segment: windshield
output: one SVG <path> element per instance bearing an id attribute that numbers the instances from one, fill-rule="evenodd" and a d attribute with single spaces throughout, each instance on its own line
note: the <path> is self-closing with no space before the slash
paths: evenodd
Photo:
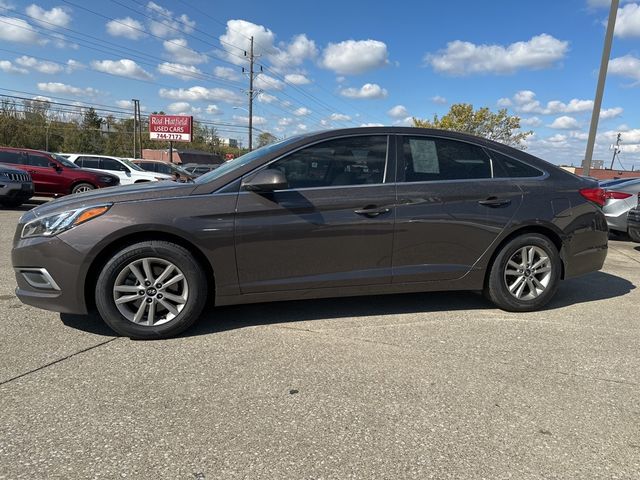
<path id="1" fill-rule="evenodd" d="M 182 167 L 175 165 L 171 165 L 171 168 L 175 171 L 179 172 L 181 175 L 185 175 L 189 176 L 190 174 Z"/>
<path id="2" fill-rule="evenodd" d="M 56 154 L 52 154 L 50 155 L 65 167 L 68 168 L 80 168 L 76 164 L 70 161 L 66 158 Z"/>
<path id="3" fill-rule="evenodd" d="M 140 167 L 129 160 L 125 158 L 121 158 L 120 156 L 120 160 L 124 163 L 129 167 L 134 170 L 139 171 L 146 171 Z"/>
<path id="4" fill-rule="evenodd" d="M 228 173 L 249 163 L 258 158 L 282 147 L 288 144 L 293 143 L 301 139 L 305 135 L 299 135 L 271 144 L 267 145 L 224 163 L 217 168 L 199 177 L 194 180 L 195 183 L 206 183 L 221 177 Z"/>

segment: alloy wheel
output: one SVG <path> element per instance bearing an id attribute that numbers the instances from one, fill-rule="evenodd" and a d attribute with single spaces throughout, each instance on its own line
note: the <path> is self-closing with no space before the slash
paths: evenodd
<path id="1" fill-rule="evenodd" d="M 544 250 L 537 246 L 528 245 L 520 248 L 514 252 L 506 264 L 504 272 L 504 281 L 508 291 L 514 297 L 519 300 L 531 300 L 540 296 L 548 287 L 552 277 L 552 263 L 550 257 Z"/>

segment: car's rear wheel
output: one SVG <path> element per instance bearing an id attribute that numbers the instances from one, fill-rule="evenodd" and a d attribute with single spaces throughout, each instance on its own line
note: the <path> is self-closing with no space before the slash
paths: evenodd
<path id="1" fill-rule="evenodd" d="M 89 183 L 82 182 L 75 185 L 73 187 L 71 191 L 72 194 L 81 193 L 89 191 L 95 189 L 95 186 Z"/>
<path id="2" fill-rule="evenodd" d="M 202 269 L 187 249 L 173 243 L 161 241 L 148 241 L 132 245 L 116 253 L 106 264 L 96 282 L 95 296 L 97 309 L 104 320 L 113 330 L 122 335 L 137 339 L 153 339 L 166 338 L 177 335 L 189 327 L 197 320 L 206 302 L 207 290 L 207 279 Z"/>
<path id="3" fill-rule="evenodd" d="M 499 308 L 509 311 L 532 311 L 543 307 L 553 296 L 558 288 L 562 267 L 559 253 L 555 245 L 545 236 L 538 234 L 526 234 L 514 238 L 502 247 L 492 264 L 484 294 Z"/>

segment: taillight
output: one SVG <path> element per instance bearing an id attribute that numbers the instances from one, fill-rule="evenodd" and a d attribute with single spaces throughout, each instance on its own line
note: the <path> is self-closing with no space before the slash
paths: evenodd
<path id="1" fill-rule="evenodd" d="M 578 191 L 584 198 L 597 204 L 601 206 L 604 206 L 606 202 L 606 193 L 604 189 L 600 188 L 584 188 Z"/>
<path id="2" fill-rule="evenodd" d="M 628 198 L 632 196 L 632 194 L 624 192 L 606 190 L 605 193 L 605 198 L 608 199 L 624 199 Z"/>

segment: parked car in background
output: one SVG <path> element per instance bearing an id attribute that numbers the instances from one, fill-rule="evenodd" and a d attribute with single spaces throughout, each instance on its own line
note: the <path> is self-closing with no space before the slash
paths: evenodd
<path id="1" fill-rule="evenodd" d="M 638 196 L 638 205 L 630 210 L 628 214 L 628 232 L 631 239 L 635 242 L 640 243 L 640 193 Z"/>
<path id="2" fill-rule="evenodd" d="M 637 197 L 640 190 L 640 179 L 632 179 L 625 182 L 619 183 L 611 187 L 605 187 L 605 194 L 606 202 L 603 209 L 610 230 L 616 233 L 628 233 L 628 223 L 627 219 L 629 211 L 637 205 Z"/>
<path id="3" fill-rule="evenodd" d="M 0 205 L 7 207 L 17 207 L 21 205 L 33 196 L 34 192 L 34 186 L 30 174 L 19 169 L 13 168 L 0 164 Z"/>
<path id="4" fill-rule="evenodd" d="M 155 172 L 155 173 L 167 175 L 173 178 L 176 173 L 180 176 L 180 181 L 188 181 L 193 179 L 193 176 L 178 165 L 165 162 L 158 160 L 134 159 L 128 159 L 133 163 L 145 170 L 149 172 Z"/>
<path id="5" fill-rule="evenodd" d="M 611 188 L 616 185 L 632 180 L 636 180 L 640 179 L 640 178 L 636 177 L 636 178 L 631 177 L 631 178 L 627 177 L 629 178 L 610 179 L 606 180 L 600 180 L 599 183 L 600 187 L 605 188 Z"/>
<path id="6" fill-rule="evenodd" d="M 116 175 L 81 168 L 65 158 L 52 153 L 28 149 L 0 147 L 0 163 L 9 164 L 13 167 L 26 171 L 31 175 L 34 185 L 35 195 L 56 197 L 74 193 L 79 193 L 99 188 L 114 186 L 119 184 L 119 179 Z"/>
<path id="7" fill-rule="evenodd" d="M 17 227 L 12 256 L 18 287 L 15 293 L 22 302 L 54 311 L 84 314 L 95 304 L 100 316 L 119 334 L 137 338 L 161 338 L 176 335 L 197 321 L 210 294 L 221 305 L 308 298 L 451 290 L 481 290 L 496 306 L 509 311 L 529 311 L 541 308 L 554 296 L 561 280 L 601 269 L 608 249 L 608 229 L 601 209 L 605 195 L 595 181 L 580 178 L 523 151 L 488 140 L 451 131 L 395 127 L 368 127 L 320 132 L 292 137 L 256 150 L 227 163 L 189 183 L 161 182 L 110 189 L 43 205 L 23 215 Z"/>
<path id="8" fill-rule="evenodd" d="M 68 160 L 83 168 L 89 168 L 93 170 L 101 170 L 117 176 L 120 180 L 120 185 L 127 185 L 136 183 L 171 179 L 171 176 L 160 173 L 151 173 L 144 170 L 126 159 L 110 156 L 87 154 L 65 154 Z"/>
<path id="9" fill-rule="evenodd" d="M 219 164 L 187 164 L 182 167 L 183 169 L 195 178 L 196 178 L 217 168 L 221 165 Z"/>

